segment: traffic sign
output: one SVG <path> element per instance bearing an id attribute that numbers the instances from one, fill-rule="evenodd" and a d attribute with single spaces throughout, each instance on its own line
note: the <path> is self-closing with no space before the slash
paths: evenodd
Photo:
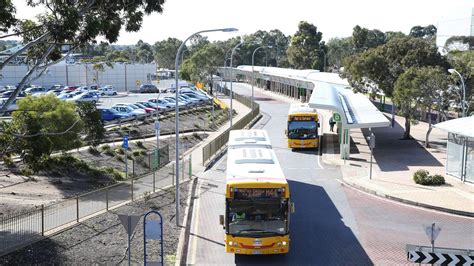
<path id="1" fill-rule="evenodd" d="M 118 214 L 118 216 L 122 224 L 127 232 L 127 234 L 131 235 L 133 232 L 140 218 L 140 216 L 130 215 L 122 214 Z"/>
<path id="2" fill-rule="evenodd" d="M 441 229 L 442 228 L 434 223 L 428 226 L 424 225 L 424 230 L 426 234 L 430 240 L 431 243 L 433 243 L 439 235 Z"/>
<path id="3" fill-rule="evenodd" d="M 160 131 L 160 122 L 158 121 L 156 121 L 154 125 L 155 126 L 155 130 Z"/>
<path id="4" fill-rule="evenodd" d="M 407 260 L 414 263 L 432 264 L 443 265 L 474 265 L 474 256 L 471 251 L 467 250 L 454 249 L 440 248 L 436 248 L 432 251 L 432 247 L 409 245 L 406 246 L 407 256 Z"/>
<path id="5" fill-rule="evenodd" d="M 341 118 L 340 114 L 336 113 L 333 113 L 333 120 L 336 122 L 341 122 Z"/>
<path id="6" fill-rule="evenodd" d="M 123 138 L 122 148 L 127 149 L 128 149 L 129 145 L 128 144 L 128 135 L 125 135 Z"/>

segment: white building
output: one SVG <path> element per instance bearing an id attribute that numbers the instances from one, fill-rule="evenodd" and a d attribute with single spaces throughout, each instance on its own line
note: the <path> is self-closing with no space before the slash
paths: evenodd
<path id="1" fill-rule="evenodd" d="M 104 71 L 97 71 L 93 69 L 93 64 L 66 64 L 63 62 L 49 67 L 48 72 L 43 74 L 40 78 L 31 82 L 31 84 L 43 86 L 47 88 L 55 84 L 70 85 L 76 85 L 83 86 L 95 84 L 104 85 L 112 85 L 119 91 L 124 91 L 137 90 L 141 84 L 149 83 L 151 74 L 156 74 L 156 64 L 131 64 L 115 63 L 112 68 L 104 65 Z M 18 84 L 27 72 L 29 67 L 26 65 L 7 65 L 2 70 L 2 77 L 0 80 L 0 86 L 5 85 L 14 85 Z"/>

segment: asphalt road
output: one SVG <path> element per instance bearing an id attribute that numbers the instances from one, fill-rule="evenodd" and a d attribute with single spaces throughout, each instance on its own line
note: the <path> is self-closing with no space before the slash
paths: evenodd
<path id="1" fill-rule="evenodd" d="M 404 205 L 369 195 L 343 186 L 340 181 L 341 175 L 340 170 L 335 166 L 324 165 L 315 151 L 291 151 L 287 146 L 284 132 L 289 104 L 256 92 L 255 96 L 264 116 L 254 127 L 266 129 L 289 183 L 292 199 L 295 203 L 296 211 L 291 217 L 290 231 L 291 241 L 290 251 L 287 255 L 264 256 L 249 256 L 226 254 L 223 246 L 224 232 L 218 221 L 218 215 L 224 213 L 224 190 L 226 157 L 222 158 L 200 181 L 191 234 L 187 263 L 199 265 L 217 264 L 222 265 L 249 265 L 260 264 L 283 265 L 346 265 L 407 264 L 405 248 L 405 244 L 430 245 L 422 227 L 436 221 L 443 228 L 436 242 L 436 246 L 455 248 L 474 248 L 474 219 L 445 214 Z M 249 85 L 234 83 L 234 91 L 241 94 L 250 95 Z"/>

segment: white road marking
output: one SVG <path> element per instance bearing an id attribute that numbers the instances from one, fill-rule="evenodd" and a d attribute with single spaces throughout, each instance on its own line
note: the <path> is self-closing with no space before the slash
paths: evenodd
<path id="1" fill-rule="evenodd" d="M 320 169 L 324 169 L 324 168 L 321 163 L 320 161 L 320 157 L 321 156 L 317 155 L 317 162 L 320 168 Z"/>

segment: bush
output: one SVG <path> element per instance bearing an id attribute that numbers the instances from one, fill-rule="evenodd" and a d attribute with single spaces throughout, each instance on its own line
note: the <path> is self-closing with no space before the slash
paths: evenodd
<path id="1" fill-rule="evenodd" d="M 106 149 L 104 152 L 106 155 L 111 156 L 115 156 L 115 151 L 109 148 L 110 149 Z"/>
<path id="2" fill-rule="evenodd" d="M 144 149 L 146 149 L 142 141 L 137 141 L 136 144 L 137 147 Z"/>
<path id="3" fill-rule="evenodd" d="M 133 153 L 132 153 L 134 157 L 136 157 L 140 156 L 140 151 L 133 151 Z"/>
<path id="4" fill-rule="evenodd" d="M 116 180 L 123 180 L 124 178 L 124 173 L 121 172 L 111 167 L 105 167 L 101 170 L 104 172 L 108 174 L 112 175 L 112 177 Z"/>
<path id="5" fill-rule="evenodd" d="M 107 144 L 105 144 L 100 147 L 100 148 L 102 151 L 106 151 L 111 149 L 111 146 Z"/>
<path id="6" fill-rule="evenodd" d="M 140 155 L 143 156 L 147 155 L 147 152 L 144 150 L 140 150 Z"/>
<path id="7" fill-rule="evenodd" d="M 124 153 L 125 155 L 125 150 L 121 147 L 120 147 L 115 150 L 117 154 L 123 155 Z"/>
<path id="8" fill-rule="evenodd" d="M 33 175 L 33 170 L 29 168 L 22 168 L 20 172 L 23 175 L 28 177 L 32 175 Z"/>
<path id="9" fill-rule="evenodd" d="M 421 169 L 415 172 L 413 178 L 415 182 L 416 183 L 422 185 L 436 185 L 434 186 L 445 184 L 445 181 L 443 176 L 438 174 L 434 175 L 429 175 L 429 171 Z"/>
<path id="10" fill-rule="evenodd" d="M 432 185 L 440 185 L 445 184 L 445 180 L 443 176 L 438 174 L 431 176 L 432 181 Z"/>
<path id="11" fill-rule="evenodd" d="M 96 148 L 98 147 L 90 146 L 88 149 L 89 153 L 93 155 L 99 155 L 100 153 L 100 151 Z"/>
<path id="12" fill-rule="evenodd" d="M 118 154 L 114 156 L 115 159 L 121 162 L 124 162 L 124 157 Z"/>
<path id="13" fill-rule="evenodd" d="M 10 156 L 3 156 L 3 158 L 2 159 L 6 167 L 10 168 L 14 168 L 15 166 L 15 164 Z"/>

